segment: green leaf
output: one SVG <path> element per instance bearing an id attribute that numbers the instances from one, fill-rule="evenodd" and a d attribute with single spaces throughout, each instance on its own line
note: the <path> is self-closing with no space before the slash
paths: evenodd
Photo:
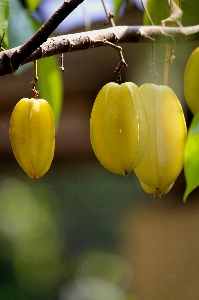
<path id="1" fill-rule="evenodd" d="M 30 13 L 34 11 L 38 6 L 41 1 L 42 0 L 25 0 L 26 5 Z"/>
<path id="2" fill-rule="evenodd" d="M 191 26 L 199 24 L 199 4 L 198 0 L 187 0 L 185 1 L 181 1 L 181 7 L 183 11 L 182 22 L 183 26 Z"/>
<path id="3" fill-rule="evenodd" d="M 114 15 L 117 20 L 117 18 L 118 14 L 121 6 L 124 1 L 125 0 L 113 0 L 114 6 Z"/>
<path id="4" fill-rule="evenodd" d="M 9 44 L 10 48 L 15 48 L 13 47 L 19 46 L 25 43 L 35 32 L 34 24 L 32 19 L 27 12 L 27 11 L 21 4 L 18 0 L 10 0 L 10 14 L 8 28 Z M 31 64 L 27 64 L 25 65 L 20 67 L 16 74 L 18 74 L 27 69 L 30 65 Z"/>
<path id="5" fill-rule="evenodd" d="M 0 0 L 0 42 L 2 38 L 4 33 L 8 26 L 9 13 L 10 5 L 10 1 L 8 0 Z M 5 34 L 2 45 L 2 47 L 7 49 L 8 47 L 8 34 Z"/>
<path id="6" fill-rule="evenodd" d="M 53 111 L 54 115 L 56 129 L 57 129 L 61 111 L 63 99 L 63 82 L 61 72 L 58 64 L 57 57 L 53 56 L 49 57 L 38 60 L 38 73 L 39 81 L 38 79 L 39 98 L 42 98 L 49 102 Z"/>
<path id="7" fill-rule="evenodd" d="M 199 113 L 197 113 L 194 117 L 188 131 L 187 142 L 186 140 L 184 159 L 184 169 L 187 186 L 184 195 L 183 200 L 185 203 L 188 196 L 195 188 L 199 186 L 199 175 L 198 177 L 199 171 Z"/>
<path id="8" fill-rule="evenodd" d="M 21 4 L 18 0 L 10 0 L 10 5 L 11 3 L 10 10 L 10 15 L 8 28 L 9 34 L 9 40 L 10 48 L 11 48 L 22 45 L 24 43 L 35 33 L 35 29 L 31 18 L 27 13 L 27 11 Z"/>
<path id="9" fill-rule="evenodd" d="M 161 25 L 161 21 L 166 19 L 170 17 L 170 10 L 168 5 L 167 0 L 148 0 L 146 6 L 146 8 L 152 20 L 154 25 Z M 147 16 L 146 12 L 144 12 L 143 23 L 146 26 L 152 25 L 149 20 Z M 173 1 L 179 6 L 179 1 L 177 0 Z"/>

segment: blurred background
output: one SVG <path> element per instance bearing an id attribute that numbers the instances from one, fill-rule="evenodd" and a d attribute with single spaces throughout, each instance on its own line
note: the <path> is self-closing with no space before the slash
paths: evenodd
<path id="1" fill-rule="evenodd" d="M 188 198 L 187 203 L 183 203 L 182 199 L 185 189 L 185 180 L 183 170 L 170 192 L 160 199 L 144 193 L 133 172 L 126 178 L 109 172 L 100 164 L 94 154 L 90 144 L 89 129 L 90 114 L 96 95 L 104 84 L 115 80 L 114 71 L 119 62 L 118 54 L 110 47 L 99 48 L 64 54 L 65 73 L 62 73 L 64 86 L 64 102 L 56 137 L 56 147 L 54 159 L 51 168 L 42 178 L 32 181 L 19 166 L 14 157 L 9 140 L 9 120 L 15 104 L 22 98 L 31 96 L 31 84 L 33 73 L 32 67 L 17 75 L 7 75 L 0 78 L 0 133 L 1 137 L 0 150 L 0 300 L 44 300 L 170 300 L 199 299 L 199 192 L 197 188 Z M 151 81 L 150 66 L 151 49 L 149 44 L 122 44 L 123 54 L 128 66 L 122 70 L 122 81 L 131 81 L 139 85 Z M 183 73 L 188 58 L 197 43 L 177 45 L 175 51 L 176 61 L 170 65 L 169 84 L 181 101 L 188 125 L 192 117 L 185 104 L 183 92 Z M 130 1 L 123 9 L 117 25 L 142 25 L 143 13 L 139 6 Z M 43 0 L 35 14 L 36 19 L 44 21 L 62 2 L 56 1 Z M 71 20 L 80 20 L 78 27 L 62 25 L 55 34 L 64 34 L 85 31 L 85 19 L 78 17 L 74 11 L 71 15 Z M 163 77 L 163 64 L 165 48 L 160 44 L 156 49 L 156 66 L 161 84 Z M 98 17 L 87 22 L 88 30 L 105 28 L 106 16 L 99 13 Z M 101 1 L 95 0 L 89 7 L 102 7 Z M 107 1 L 110 6 L 112 1 Z"/>

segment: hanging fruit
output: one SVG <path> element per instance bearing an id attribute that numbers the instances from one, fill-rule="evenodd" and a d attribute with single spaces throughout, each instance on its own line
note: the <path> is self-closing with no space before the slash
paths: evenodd
<path id="1" fill-rule="evenodd" d="M 180 103 L 174 92 L 169 87 L 165 86 L 150 84 L 144 84 L 139 89 L 147 106 L 150 122 L 150 135 L 148 144 L 144 155 L 139 165 L 135 168 L 135 172 L 143 189 L 148 193 L 152 193 L 161 197 L 161 195 L 167 193 L 171 188 L 182 169 L 183 165 L 184 151 L 187 130 L 184 115 Z"/>
<path id="2" fill-rule="evenodd" d="M 190 56 L 186 65 L 184 76 L 184 91 L 186 102 L 189 108 L 194 115 L 199 111 L 199 86 L 198 82 L 199 74 L 199 47 L 197 47 L 192 53 Z"/>
<path id="3" fill-rule="evenodd" d="M 91 142 L 95 155 L 104 167 L 115 173 L 123 175 L 128 175 L 140 162 L 144 154 L 148 142 L 149 132 L 149 122 L 148 115 L 145 104 L 138 87 L 129 81 L 120 85 L 111 81 L 101 89 L 97 96 L 92 110 L 90 122 L 90 136 Z"/>
<path id="4" fill-rule="evenodd" d="M 43 99 L 25 98 L 19 101 L 16 105 L 11 116 L 9 133 L 12 147 L 15 157 L 19 164 L 24 170 L 30 178 L 35 179 L 40 177 L 44 175 L 48 170 L 51 164 L 54 155 L 55 141 L 54 135 L 55 135 L 54 123 L 54 119 L 52 110 L 50 106 L 46 100 Z"/>

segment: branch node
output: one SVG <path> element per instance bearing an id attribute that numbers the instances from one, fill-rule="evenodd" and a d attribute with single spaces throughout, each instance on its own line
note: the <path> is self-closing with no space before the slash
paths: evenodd
<path id="1" fill-rule="evenodd" d="M 114 14 L 110 12 L 108 14 L 108 19 L 105 23 L 104 21 L 104 25 L 108 25 L 110 23 L 112 22 L 110 21 L 114 19 Z"/>
<path id="2" fill-rule="evenodd" d="M 106 7 L 105 0 L 101 0 L 106 14 L 108 20 L 103 24 L 106 25 L 110 23 L 111 23 L 111 24 L 114 28 L 115 24 L 113 18 L 114 18 L 114 14 L 110 12 L 108 12 L 107 5 Z"/>

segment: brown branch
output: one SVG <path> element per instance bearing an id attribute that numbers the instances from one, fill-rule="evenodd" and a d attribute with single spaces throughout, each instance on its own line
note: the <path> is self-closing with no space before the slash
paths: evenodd
<path id="1" fill-rule="evenodd" d="M 6 69 L 4 72 L 8 73 L 12 73 L 16 71 L 22 62 L 32 54 L 39 46 L 45 42 L 50 35 L 67 16 L 81 3 L 85 0 L 66 0 L 44 24 L 40 28 L 28 41 L 19 47 L 10 50 L 4 51 L 6 53 L 2 56 L 0 56 L 0 60 L 1 70 L 5 65 Z"/>
<path id="2" fill-rule="evenodd" d="M 38 59 L 63 53 L 80 50 L 84 50 L 105 45 L 102 43 L 95 43 L 96 40 L 105 40 L 112 43 L 137 43 L 142 42 L 151 43 L 150 38 L 154 39 L 156 44 L 157 43 L 173 44 L 173 39 L 177 43 L 194 41 L 199 40 L 199 25 L 195 26 L 185 27 L 172 27 L 150 26 L 117 26 L 104 29 L 79 33 L 60 36 L 49 39 L 41 45 L 24 61 L 20 64 L 24 64 Z M 0 76 L 6 75 L 15 71 L 12 65 L 16 65 L 15 60 L 20 61 L 17 57 L 20 53 L 21 47 L 25 48 L 25 45 L 12 49 L 0 52 Z"/>

